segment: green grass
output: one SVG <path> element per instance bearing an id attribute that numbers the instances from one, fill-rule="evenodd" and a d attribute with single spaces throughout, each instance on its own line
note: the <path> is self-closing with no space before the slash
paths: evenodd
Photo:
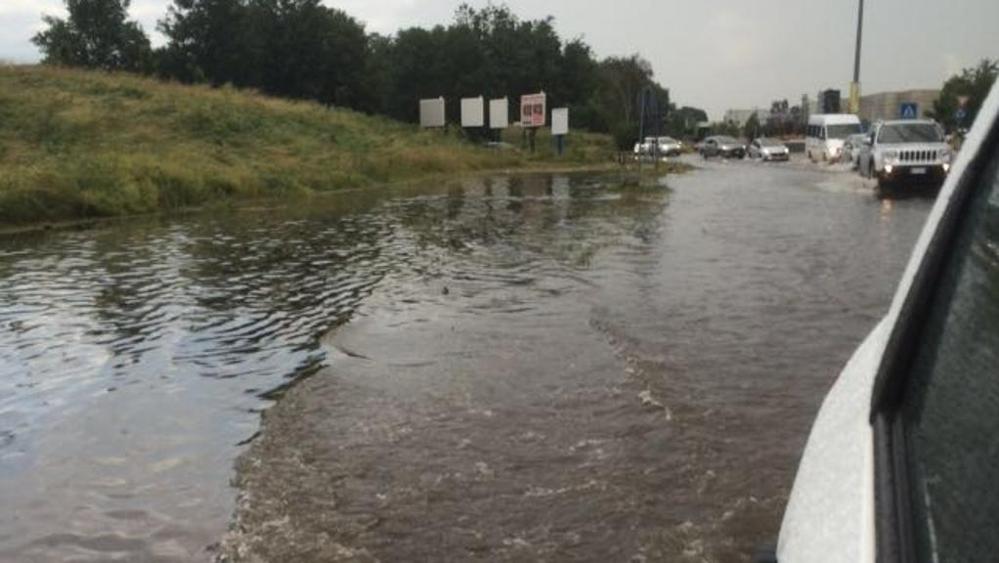
<path id="1" fill-rule="evenodd" d="M 519 149 L 492 151 L 464 141 L 459 133 L 446 134 L 342 109 L 330 109 L 318 104 L 269 98 L 251 92 L 167 83 L 130 75 L 34 66 L 0 66 L 0 223 L 11 224 L 160 212 L 240 198 L 259 197 L 289 198 L 319 192 L 446 174 L 555 165 L 548 136 L 539 136 L 537 154 L 529 155 Z M 568 155 L 556 163 L 574 165 L 608 161 L 613 150 L 609 137 L 578 133 L 570 137 Z M 504 138 L 519 138 L 517 132 L 506 132 Z"/>

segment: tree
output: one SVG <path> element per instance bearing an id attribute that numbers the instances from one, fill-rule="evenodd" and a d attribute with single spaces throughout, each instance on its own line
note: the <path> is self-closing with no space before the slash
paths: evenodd
<path id="1" fill-rule="evenodd" d="M 400 30 L 395 36 L 366 35 L 363 26 L 342 11 L 326 7 L 321 0 L 174 0 L 159 27 L 169 41 L 157 54 L 160 75 L 189 82 L 206 82 L 256 88 L 273 95 L 310 99 L 388 115 L 405 121 L 417 121 L 419 98 L 443 96 L 450 100 L 472 96 L 511 97 L 515 104 L 520 95 L 544 90 L 550 107 L 569 106 L 575 126 L 614 134 L 622 146 L 633 143 L 639 131 L 638 93 L 649 91 L 659 110 L 650 130 L 659 130 L 670 107 L 668 91 L 654 80 L 650 63 L 638 56 L 609 58 L 599 63 L 583 39 L 563 41 L 555 30 L 553 17 L 521 21 L 507 6 L 490 4 L 480 9 L 461 4 L 451 25 Z M 448 117 L 452 122 L 458 119 L 458 104 L 450 103 Z"/>
<path id="2" fill-rule="evenodd" d="M 152 51 L 149 40 L 138 23 L 128 19 L 128 10 L 131 0 L 64 0 L 70 16 L 66 20 L 48 15 L 42 18 L 48 28 L 33 36 L 32 41 L 43 51 L 44 63 L 109 70 L 124 70 L 136 72 L 148 72 L 152 65 Z"/>
<path id="3" fill-rule="evenodd" d="M 363 73 L 367 65 L 367 37 L 361 24 L 341 10 L 325 7 L 320 0 L 250 0 L 248 7 L 248 26 L 245 32 L 253 68 L 250 79 L 254 85 L 271 94 L 288 97 L 313 99 L 324 103 L 355 107 L 363 102 L 364 96 L 362 89 Z"/>
<path id="4" fill-rule="evenodd" d="M 369 68 L 376 69 L 376 76 L 368 76 L 378 84 L 381 111 L 399 119 L 415 121 L 418 113 L 416 101 L 420 98 L 443 96 L 449 99 L 481 95 L 488 97 L 510 96 L 515 103 L 521 94 L 543 91 L 548 95 L 549 106 L 570 106 L 575 125 L 606 130 L 605 121 L 593 101 L 594 93 L 600 83 L 599 68 L 588 45 L 578 38 L 564 43 L 555 30 L 552 18 L 520 20 L 506 6 L 490 4 L 478 10 L 465 4 L 459 7 L 451 24 L 428 29 L 418 28 L 402 29 L 392 38 L 377 37 L 369 39 Z M 448 104 L 450 121 L 458 119 L 458 104 Z"/>
<path id="5" fill-rule="evenodd" d="M 713 133 L 717 135 L 725 135 L 733 137 L 738 137 L 741 133 L 740 128 L 737 123 L 729 121 L 723 121 L 713 125 L 711 128 Z"/>
<path id="6" fill-rule="evenodd" d="M 190 82 L 207 81 L 215 85 L 230 83 L 239 86 L 256 88 L 273 95 L 295 98 L 313 99 L 324 103 L 371 109 L 373 105 L 366 91 L 376 83 L 365 76 L 368 65 L 368 39 L 362 25 L 342 11 L 326 7 L 318 0 L 174 0 L 166 18 L 160 22 L 160 29 L 170 40 L 161 55 L 161 73 L 166 76 Z"/>
<path id="7" fill-rule="evenodd" d="M 945 82 L 939 98 L 935 101 L 930 116 L 939 122 L 949 131 L 969 127 L 975 120 L 983 102 L 989 94 L 999 72 L 999 61 L 984 59 L 976 67 L 963 69 L 961 73 L 952 77 Z M 963 122 L 958 123 L 957 114 L 961 106 L 961 98 L 966 98 L 966 102 L 963 108 L 967 115 Z"/>
<path id="8" fill-rule="evenodd" d="M 656 106 L 661 110 L 655 118 L 663 119 L 669 107 L 669 92 L 655 81 L 650 62 L 637 55 L 626 57 L 611 57 L 604 60 L 599 64 L 599 81 L 594 94 L 594 103 L 600 113 L 601 123 L 613 136 L 618 147 L 622 149 L 630 147 L 639 136 L 639 125 L 641 118 L 640 96 L 646 88 L 650 89 Z"/>
<path id="9" fill-rule="evenodd" d="M 668 135 L 680 138 L 696 135 L 698 124 L 707 122 L 708 118 L 707 114 L 703 109 L 685 106 L 678 109 L 674 109 L 668 114 L 666 122 L 666 131 Z"/>
<path id="10" fill-rule="evenodd" d="M 170 40 L 161 53 L 160 73 L 165 76 L 187 82 L 207 81 L 218 86 L 227 83 L 248 87 L 252 81 L 247 67 L 251 65 L 247 27 L 247 9 L 244 0 L 174 0 L 164 19 L 160 20 L 158 28 Z"/>

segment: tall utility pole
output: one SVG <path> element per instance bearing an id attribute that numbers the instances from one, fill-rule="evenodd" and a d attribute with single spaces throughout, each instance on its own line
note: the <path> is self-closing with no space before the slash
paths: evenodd
<path id="1" fill-rule="evenodd" d="M 860 71 L 862 42 L 864 11 L 864 0 L 859 0 L 859 9 L 856 42 L 855 60 L 853 80 L 850 87 L 849 112 L 854 114 L 858 114 L 860 110 Z"/>

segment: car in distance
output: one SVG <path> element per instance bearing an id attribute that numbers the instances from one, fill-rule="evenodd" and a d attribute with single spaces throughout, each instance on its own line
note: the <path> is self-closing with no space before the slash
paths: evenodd
<path id="1" fill-rule="evenodd" d="M 879 188 L 887 188 L 903 182 L 908 185 L 917 184 L 942 184 L 949 171 L 953 154 L 951 147 L 945 142 L 943 129 L 933 120 L 897 120 L 875 123 L 860 155 L 859 170 L 862 176 L 877 179 Z"/>
<path id="2" fill-rule="evenodd" d="M 743 158 L 746 153 L 746 146 L 735 138 L 727 136 L 711 136 L 704 140 L 701 149 L 701 153 L 702 157 L 707 158 L 717 156 L 725 158 Z"/>
<path id="3" fill-rule="evenodd" d="M 852 169 L 855 170 L 858 168 L 860 154 L 863 150 L 865 141 L 869 135 L 861 133 L 851 135 L 845 139 L 841 159 L 842 162 L 851 164 Z"/>
<path id="4" fill-rule="evenodd" d="M 995 561 L 999 548 L 999 465 L 995 458 L 999 443 L 999 379 L 996 368 L 999 357 L 999 132 L 999 84 L 990 93 L 930 213 L 888 311 L 850 359 L 823 402 L 808 438 L 783 518 L 776 548 L 759 551 L 757 562 L 801 563 L 950 562 Z"/>
<path id="5" fill-rule="evenodd" d="M 646 137 L 643 141 L 635 144 L 634 153 L 641 156 L 652 156 L 654 151 L 658 151 L 659 156 L 677 156 L 681 154 L 683 150 L 682 143 L 670 137 Z"/>
<path id="6" fill-rule="evenodd" d="M 811 161 L 836 162 L 840 160 L 845 139 L 851 135 L 862 133 L 862 125 L 857 115 L 847 114 L 817 114 L 809 117 L 806 135 L 806 154 Z"/>
<path id="7" fill-rule="evenodd" d="M 681 142 L 670 137 L 658 137 L 657 141 L 659 153 L 662 155 L 671 156 L 677 156 L 683 153 L 683 147 Z"/>
<path id="8" fill-rule="evenodd" d="M 767 138 L 759 138 L 752 141 L 747 148 L 747 157 L 755 159 L 760 159 L 763 161 L 787 161 L 790 157 L 790 151 L 788 147 L 782 143 L 776 140 Z"/>

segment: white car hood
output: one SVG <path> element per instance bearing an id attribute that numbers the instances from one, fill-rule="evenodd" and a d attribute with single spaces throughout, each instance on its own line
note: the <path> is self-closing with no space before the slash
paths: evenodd
<path id="1" fill-rule="evenodd" d="M 926 221 L 887 315 L 856 352 L 826 398 L 814 425 L 801 462 L 782 525 L 778 545 L 778 560 L 783 563 L 828 562 L 874 563 L 875 555 L 873 435 L 869 420 L 874 380 L 890 334 L 896 323 L 942 217 L 952 203 L 956 189 L 972 160 L 982 149 L 986 137 L 999 116 L 999 83 L 986 100 L 957 160 Z"/>
<path id="2" fill-rule="evenodd" d="M 873 479 L 874 470 L 872 429 L 868 417 L 874 381 L 889 333 L 889 327 L 883 320 L 857 350 L 826 397 L 808 440 L 785 514 L 778 545 L 778 560 L 782 563 L 815 562 L 838 563 L 874 562 Z"/>

